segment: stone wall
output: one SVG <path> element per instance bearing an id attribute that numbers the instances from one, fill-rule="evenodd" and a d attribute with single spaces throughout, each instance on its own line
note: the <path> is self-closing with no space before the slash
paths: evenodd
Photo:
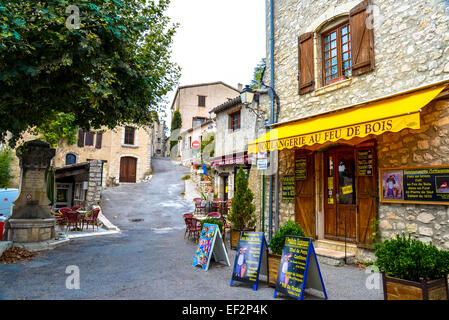
<path id="1" fill-rule="evenodd" d="M 442 0 L 372 0 L 375 6 L 374 23 L 375 67 L 373 71 L 333 85 L 329 85 L 320 89 L 320 78 L 317 73 L 315 91 L 304 95 L 298 95 L 298 37 L 302 34 L 313 31 L 319 34 L 320 28 L 335 17 L 347 15 L 350 9 L 362 1 L 324 0 L 285 0 L 275 2 L 274 78 L 274 88 L 279 96 L 281 105 L 279 121 L 291 120 L 332 110 L 339 107 L 350 105 L 432 83 L 449 78 L 449 2 Z M 265 75 L 266 83 L 269 83 L 270 68 L 269 63 Z M 267 62 L 270 62 L 269 39 L 267 36 Z M 315 58 L 318 59 L 320 50 L 316 47 Z M 269 18 L 267 14 L 267 32 L 269 32 Z M 320 70 L 320 65 L 315 65 L 315 71 Z"/>
<path id="2" fill-rule="evenodd" d="M 86 195 L 86 199 L 85 203 L 88 210 L 92 209 L 92 206 L 99 205 L 101 198 L 101 188 L 102 190 L 101 181 L 101 176 L 102 162 L 97 160 L 98 161 L 93 161 L 89 162 L 89 168 L 88 187 Z"/>
<path id="3" fill-rule="evenodd" d="M 398 133 L 386 133 L 378 137 L 378 154 L 379 168 L 410 166 L 449 165 L 449 100 L 440 100 L 431 103 L 422 109 L 421 116 L 421 129 L 417 130 L 406 129 Z M 379 227 L 382 239 L 388 239 L 401 232 L 410 233 L 415 237 L 425 242 L 431 242 L 439 248 L 449 249 L 449 206 L 416 204 L 395 204 L 379 203 Z"/>

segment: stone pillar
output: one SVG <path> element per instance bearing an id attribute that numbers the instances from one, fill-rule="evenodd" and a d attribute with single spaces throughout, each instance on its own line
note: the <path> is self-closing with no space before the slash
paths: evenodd
<path id="1" fill-rule="evenodd" d="M 34 140 L 25 143 L 17 149 L 16 153 L 20 161 L 21 175 L 19 198 L 15 201 L 11 217 L 6 224 L 7 240 L 17 242 L 36 242 L 49 240 L 55 237 L 55 221 L 50 212 L 50 202 L 47 196 L 47 175 L 51 160 L 55 155 L 55 149 L 50 147 L 48 143 L 38 140 Z"/>

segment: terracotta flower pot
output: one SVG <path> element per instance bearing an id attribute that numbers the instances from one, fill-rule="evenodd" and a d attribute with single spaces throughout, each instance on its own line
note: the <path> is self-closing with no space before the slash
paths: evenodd
<path id="1" fill-rule="evenodd" d="M 448 290 L 448 281 L 447 276 L 443 278 L 432 280 L 427 280 L 423 279 L 419 282 L 401 279 L 388 276 L 382 270 L 382 275 L 384 295 L 384 300 L 448 300 L 449 293 Z"/>

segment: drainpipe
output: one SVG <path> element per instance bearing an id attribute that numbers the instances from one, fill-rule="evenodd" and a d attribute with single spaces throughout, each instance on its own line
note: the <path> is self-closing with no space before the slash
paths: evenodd
<path id="1" fill-rule="evenodd" d="M 274 89 L 274 17 L 274 0 L 270 0 L 270 87 Z M 273 228 L 272 229 L 273 219 L 273 174 L 270 175 L 269 194 L 269 230 L 268 241 L 270 242 L 272 238 Z M 270 124 L 274 124 L 274 98 L 273 89 L 269 90 L 271 101 L 271 105 Z"/>

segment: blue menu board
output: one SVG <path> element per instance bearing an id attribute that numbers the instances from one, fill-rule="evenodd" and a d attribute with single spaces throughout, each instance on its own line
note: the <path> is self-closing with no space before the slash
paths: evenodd
<path id="1" fill-rule="evenodd" d="M 228 266 L 230 265 L 229 260 L 225 246 L 218 225 L 204 223 L 200 238 L 199 237 L 197 249 L 194 256 L 194 261 L 192 265 L 193 267 L 200 265 L 204 270 L 208 270 L 212 253 L 214 256 L 215 261 L 220 262 L 218 261 L 224 260 Z"/>
<path id="2" fill-rule="evenodd" d="M 303 237 L 291 236 L 286 236 L 284 248 L 282 253 L 274 297 L 279 293 L 301 300 L 303 300 L 305 288 L 313 288 L 323 292 L 326 300 L 327 298 L 326 291 L 319 267 L 312 241 L 312 239 Z"/>
<path id="3" fill-rule="evenodd" d="M 253 290 L 257 290 L 259 277 L 260 274 L 267 274 L 268 267 L 267 254 L 268 246 L 263 232 L 257 232 L 241 231 L 239 241 L 237 248 L 235 261 L 232 275 L 231 286 L 233 285 L 234 281 L 239 281 L 249 283 L 253 285 Z"/>

